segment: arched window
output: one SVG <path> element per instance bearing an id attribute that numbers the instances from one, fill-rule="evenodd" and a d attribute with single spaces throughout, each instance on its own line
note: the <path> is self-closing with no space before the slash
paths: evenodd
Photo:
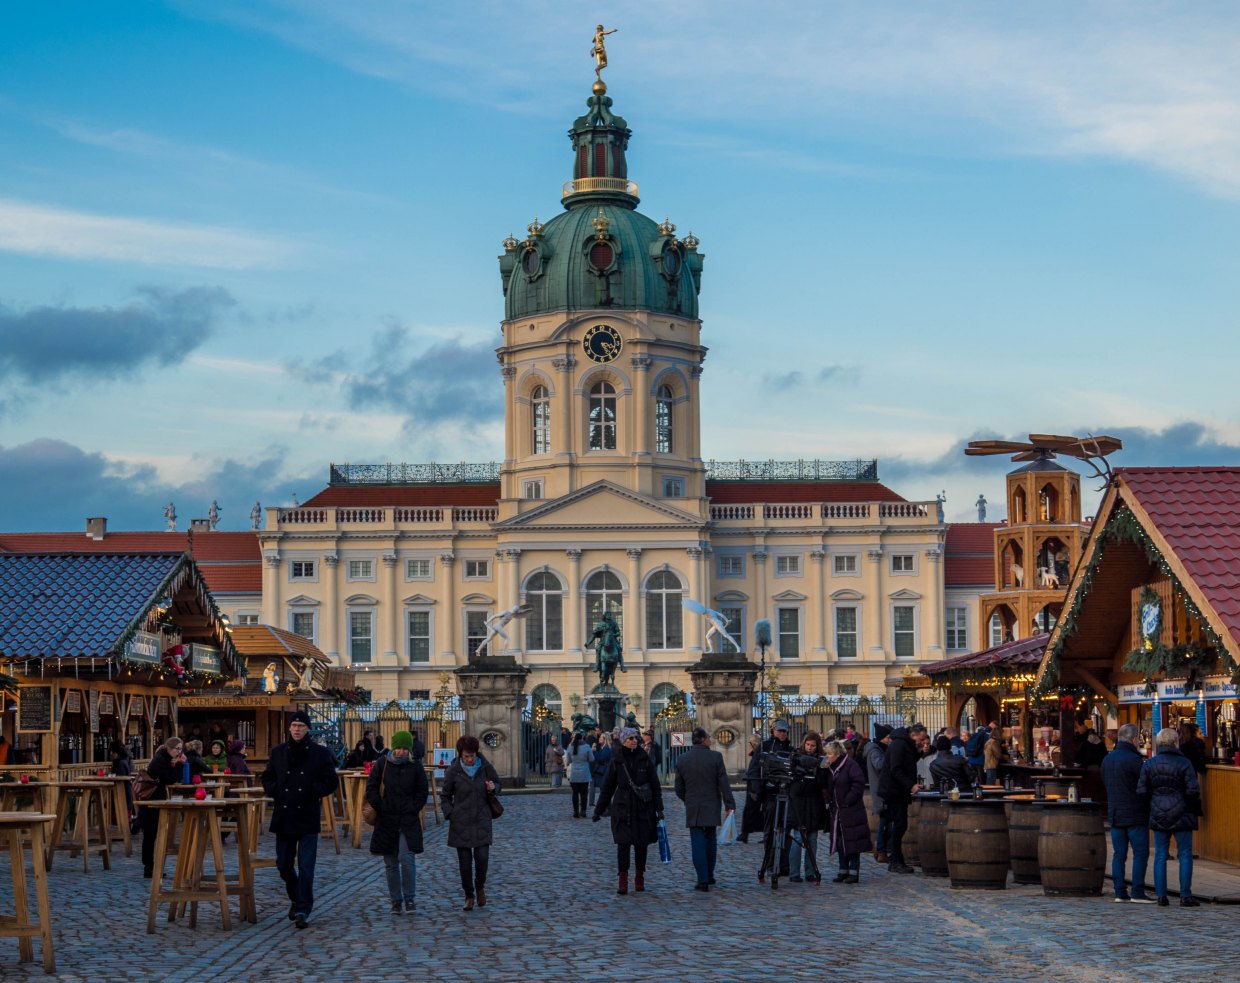
<path id="1" fill-rule="evenodd" d="M 655 420 L 656 430 L 656 451 L 660 453 L 673 453 L 673 396 L 671 388 L 666 385 L 660 385 L 657 391 Z"/>
<path id="2" fill-rule="evenodd" d="M 550 400 L 547 388 L 539 384 L 532 391 L 530 396 L 531 406 L 532 434 L 532 453 L 537 454 L 550 453 L 551 447 Z"/>
<path id="3" fill-rule="evenodd" d="M 676 575 L 668 571 L 659 571 L 650 576 L 646 588 L 646 640 L 648 649 L 683 649 L 682 598 L 682 587 Z"/>
<path id="4" fill-rule="evenodd" d="M 665 682 L 655 686 L 651 692 L 649 703 L 649 711 L 652 718 L 656 716 L 666 708 L 671 700 L 680 692 L 674 684 Z"/>
<path id="5" fill-rule="evenodd" d="M 588 428 L 589 438 L 588 449 L 593 450 L 615 450 L 617 446 L 616 423 L 616 390 L 609 382 L 600 381 L 591 388 L 589 396 L 589 409 Z"/>
<path id="6" fill-rule="evenodd" d="M 592 632 L 594 626 L 601 618 L 604 611 L 610 611 L 616 623 L 622 625 L 623 603 L 623 588 L 619 577 L 611 571 L 602 570 L 593 574 L 587 582 L 585 595 L 587 632 Z"/>
<path id="7" fill-rule="evenodd" d="M 562 698 L 559 690 L 551 684 L 541 684 L 533 689 L 531 696 L 533 706 L 544 705 L 556 718 L 562 718 Z"/>
<path id="8" fill-rule="evenodd" d="M 558 577 L 551 572 L 540 572 L 530 577 L 525 587 L 525 603 L 534 608 L 526 617 L 526 649 L 532 651 L 557 651 L 563 649 L 563 587 Z"/>

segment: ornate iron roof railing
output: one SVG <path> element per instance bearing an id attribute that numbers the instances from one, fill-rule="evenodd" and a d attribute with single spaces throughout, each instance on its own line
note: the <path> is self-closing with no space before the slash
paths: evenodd
<path id="1" fill-rule="evenodd" d="M 500 466 L 497 462 L 481 463 L 471 463 L 463 462 L 447 464 L 433 462 L 417 464 L 331 464 L 330 469 L 329 485 L 356 484 L 380 484 L 384 485 L 486 483 L 498 482 L 500 477 Z"/>
<path id="2" fill-rule="evenodd" d="M 799 480 L 878 481 L 878 469 L 877 460 L 852 460 L 840 461 L 806 460 L 781 461 L 772 459 L 764 461 L 706 461 L 706 479 L 723 480 L 794 481 Z"/>

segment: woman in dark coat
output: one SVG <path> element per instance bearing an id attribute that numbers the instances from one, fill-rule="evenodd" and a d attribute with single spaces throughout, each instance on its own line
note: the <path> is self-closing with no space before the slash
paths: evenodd
<path id="1" fill-rule="evenodd" d="M 157 783 L 155 789 L 149 798 L 153 800 L 166 800 L 168 796 L 167 786 L 181 782 L 184 761 L 183 744 L 180 738 L 171 737 L 153 755 L 146 769 L 147 774 Z M 138 814 L 143 833 L 142 856 L 145 877 L 149 879 L 153 874 L 155 843 L 158 825 L 159 810 L 139 807 Z"/>
<path id="2" fill-rule="evenodd" d="M 818 832 L 826 828 L 827 811 L 824 795 L 829 786 L 829 773 L 826 768 L 821 738 L 815 731 L 805 733 L 800 752 L 818 758 L 822 765 L 811 775 L 793 780 L 789 787 L 789 829 L 787 834 L 789 860 L 790 882 L 821 881 L 821 868 L 818 851 Z"/>
<path id="3" fill-rule="evenodd" d="M 252 774 L 245 753 L 246 746 L 244 740 L 235 739 L 228 744 L 227 767 L 231 774 L 247 775 Z"/>
<path id="4" fill-rule="evenodd" d="M 657 842 L 657 823 L 663 816 L 663 803 L 655 766 L 639 745 L 639 735 L 637 729 L 626 727 L 620 731 L 620 749 L 613 758 L 592 817 L 596 823 L 609 808 L 613 839 L 617 846 L 618 875 L 619 879 L 617 894 L 627 894 L 631 847 L 636 866 L 635 891 L 644 891 L 644 880 L 649 844 Z"/>
<path id="5" fill-rule="evenodd" d="M 413 738 L 409 731 L 400 731 L 393 735 L 390 754 L 376 762 L 367 781 L 366 799 L 376 812 L 377 818 L 370 844 L 370 853 L 383 856 L 392 914 L 411 913 L 415 910 L 416 878 L 415 855 L 424 851 L 420 814 L 427 801 L 429 790 L 423 764 L 412 757 Z"/>
<path id="6" fill-rule="evenodd" d="M 499 794 L 501 790 L 500 780 L 494 768 L 479 752 L 479 743 L 476 737 L 465 735 L 457 741 L 456 748 L 458 756 L 447 769 L 440 791 L 444 814 L 449 823 L 448 845 L 457 849 L 460 877 L 466 900 L 463 909 L 467 911 L 486 905 L 485 883 L 487 877 L 493 820 L 487 797 L 488 792 Z"/>
<path id="7" fill-rule="evenodd" d="M 872 849 L 868 819 L 864 803 L 866 778 L 860 766 L 845 750 L 839 742 L 832 742 L 826 746 L 827 768 L 830 774 L 828 829 L 831 837 L 831 851 L 839 855 L 839 871 L 834 882 L 855 884 L 859 882 L 860 855 Z"/>
<path id="8" fill-rule="evenodd" d="M 1154 837 L 1154 871 L 1155 891 L 1160 906 L 1167 906 L 1167 865 L 1171 840 L 1175 839 L 1180 883 L 1180 906 L 1195 907 L 1200 904 L 1191 894 L 1192 873 L 1193 833 L 1198 827 L 1198 816 L 1202 814 L 1199 782 L 1191 762 L 1180 750 L 1178 732 L 1172 728 L 1163 728 L 1155 737 L 1156 755 L 1143 763 L 1137 786 L 1137 795 L 1141 802 L 1149 805 L 1149 825 Z"/>

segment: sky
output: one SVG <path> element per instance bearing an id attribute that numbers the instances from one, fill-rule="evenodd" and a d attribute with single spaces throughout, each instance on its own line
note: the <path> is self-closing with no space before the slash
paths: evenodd
<path id="1" fill-rule="evenodd" d="M 502 384 L 494 358 L 504 306 L 496 260 L 503 237 L 555 212 L 572 163 L 566 130 L 590 93 L 594 24 L 619 28 L 609 39 L 608 92 L 634 132 L 627 157 L 647 215 L 698 235 L 706 258 L 700 302 L 707 357 L 702 383 L 703 457 L 716 460 L 878 458 L 880 478 L 910 500 L 946 493 L 949 520 L 972 521 L 979 492 L 1002 519 L 1006 460 L 963 457 L 968 440 L 1046 433 L 1119 435 L 1115 466 L 1240 464 L 1237 331 L 1240 301 L 1240 7 L 1229 3 L 753 3 L 400 2 L 394 0 L 11 1 L 0 6 L 0 529 L 70 531 L 103 514 L 113 529 L 161 529 L 163 505 L 174 501 L 183 527 L 218 499 L 222 529 L 248 529 L 250 508 L 303 501 L 326 485 L 329 463 L 490 461 L 502 458 Z"/>

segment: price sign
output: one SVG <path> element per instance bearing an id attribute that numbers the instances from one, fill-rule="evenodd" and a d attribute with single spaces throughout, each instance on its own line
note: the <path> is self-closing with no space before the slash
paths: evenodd
<path id="1" fill-rule="evenodd" d="M 53 714 L 52 710 L 53 686 L 22 686 L 19 691 L 19 700 L 17 730 L 23 733 L 36 733 L 51 732 L 53 728 Z"/>

